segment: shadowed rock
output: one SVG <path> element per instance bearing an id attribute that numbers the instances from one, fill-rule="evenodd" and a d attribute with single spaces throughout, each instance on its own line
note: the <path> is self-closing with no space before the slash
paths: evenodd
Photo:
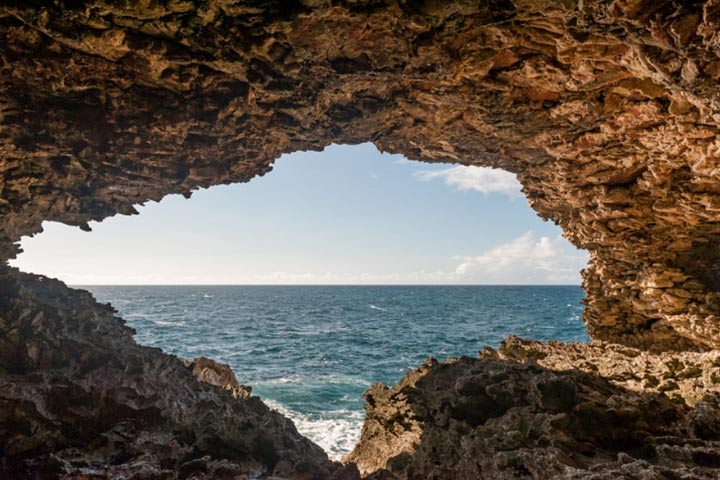
<path id="1" fill-rule="evenodd" d="M 560 225 L 569 241 L 591 252 L 590 267 L 582 273 L 587 294 L 585 319 L 594 338 L 656 350 L 699 350 L 720 347 L 720 189 L 717 154 L 717 119 L 720 115 L 720 62 L 717 49 L 720 14 L 713 1 L 564 1 L 526 0 L 486 2 L 381 1 L 205 2 L 14 2 L 0 2 L 0 259 L 15 256 L 20 236 L 40 232 L 42 220 L 56 220 L 88 229 L 86 222 L 118 213 L 133 214 L 135 204 L 212 185 L 246 181 L 268 172 L 280 153 L 320 149 L 332 143 L 373 142 L 378 148 L 417 160 L 500 167 L 517 174 L 533 209 Z"/>
<path id="2" fill-rule="evenodd" d="M 218 379 L 207 373 L 220 371 L 225 377 L 220 383 L 234 379 L 232 372 L 203 359 L 194 361 L 202 381 L 176 357 L 162 353 L 159 349 L 138 346 L 132 338 L 133 330 L 125 326 L 110 306 L 97 304 L 88 292 L 68 289 L 59 281 L 6 269 L 0 273 L 0 310 L 3 320 L 0 329 L 0 478 L 124 478 L 128 479 L 219 478 L 266 475 L 292 479 L 327 478 L 340 466 L 329 461 L 324 451 L 299 434 L 290 420 L 267 408 L 257 397 L 246 398 L 236 379 L 219 387 L 209 384 Z"/>
<path id="3" fill-rule="evenodd" d="M 365 393 L 366 419 L 359 444 L 345 460 L 354 462 L 368 479 L 531 479 L 566 479 L 669 478 L 716 479 L 720 474 L 720 462 L 716 396 L 693 409 L 658 393 L 628 391 L 596 376 L 575 371 L 559 372 L 547 370 L 536 365 L 485 359 L 462 358 L 442 363 L 430 359 L 391 388 L 377 383 Z"/>

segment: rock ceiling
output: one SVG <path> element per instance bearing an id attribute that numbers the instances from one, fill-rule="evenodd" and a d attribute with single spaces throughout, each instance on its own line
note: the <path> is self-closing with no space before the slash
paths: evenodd
<path id="1" fill-rule="evenodd" d="M 241 182 L 270 171 L 273 160 L 285 152 L 320 149 L 331 143 L 374 142 L 379 148 L 417 160 L 501 167 L 517 174 L 535 211 L 560 225 L 571 242 L 591 252 L 591 265 L 584 273 L 587 304 L 585 318 L 593 337 L 654 349 L 702 349 L 719 347 L 720 229 L 720 163 L 718 159 L 720 8 L 715 2 L 526 0 L 491 2 L 387 1 L 305 2 L 174 1 L 94 2 L 0 2 L 0 236 L 5 259 L 16 255 L 19 237 L 40 231 L 41 220 L 56 220 L 86 228 L 86 221 L 134 212 L 133 204 L 220 183 Z"/>
<path id="2" fill-rule="evenodd" d="M 226 478 L 266 474 L 281 478 L 358 479 L 355 466 L 340 467 L 297 433 L 291 423 L 249 395 L 225 369 L 203 358 L 186 366 L 175 358 L 135 344 L 127 327 L 105 306 L 50 279 L 21 274 L 6 264 L 19 253 L 19 238 L 40 232 L 42 220 L 54 220 L 88 229 L 87 221 L 136 212 L 132 205 L 217 184 L 247 181 L 268 171 L 281 153 L 321 149 L 332 143 L 373 142 L 378 148 L 417 160 L 503 168 L 516 173 L 535 212 L 560 225 L 569 241 L 591 252 L 591 264 L 583 273 L 586 300 L 585 321 L 595 342 L 591 347 L 523 346 L 512 340 L 486 359 L 423 366 L 392 389 L 377 387 L 367 393 L 369 418 L 354 458 L 365 474 L 379 468 L 377 478 L 410 478 L 413 471 L 446 476 L 458 472 L 455 457 L 436 454 L 435 446 L 464 444 L 463 470 L 505 479 L 510 472 L 575 472 L 571 478 L 614 478 L 631 471 L 687 478 L 716 478 L 719 397 L 703 397 L 718 381 L 715 353 L 693 353 L 720 348 L 720 1 L 616 0 L 381 1 L 89 0 L 80 2 L 0 0 L 0 311 L 0 473 L 20 478 L 29 472 L 80 478 L 121 475 L 131 478 Z M 637 422 L 609 445 L 602 435 L 619 418 Z M 558 374 L 543 369 L 569 366 L 612 379 L 612 384 L 581 372 Z M 526 422 L 544 425 L 552 435 L 531 439 Z M 477 408 L 496 409 L 497 417 L 477 419 Z M 516 366 L 514 360 L 543 361 L 542 367 Z M 467 461 L 479 451 L 488 465 Z M 217 383 L 229 378 L 226 390 L 206 384 Z M 569 391 L 572 402 L 557 403 Z"/>

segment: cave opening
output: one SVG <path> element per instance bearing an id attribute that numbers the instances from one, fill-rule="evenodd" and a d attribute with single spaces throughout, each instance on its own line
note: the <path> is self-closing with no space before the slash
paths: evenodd
<path id="1" fill-rule="evenodd" d="M 717 48 L 720 13 L 714 2 L 574 1 L 564 2 L 306 1 L 286 2 L 4 2 L 0 8 L 0 151 L 0 255 L 0 478 L 266 478 L 352 480 L 363 478 L 687 478 L 718 478 L 720 386 L 718 122 L 720 107 Z M 132 211 L 135 204 L 214 185 L 247 181 L 266 172 L 281 153 L 363 141 L 416 160 L 506 168 L 517 174 L 536 213 L 559 224 L 572 244 L 590 251 L 590 264 L 582 273 L 586 297 L 584 317 L 593 344 L 509 341 L 477 358 L 422 364 L 389 389 L 378 385 L 367 395 L 365 431 L 350 465 L 340 466 L 257 397 L 241 398 L 176 358 L 137 344 L 125 322 L 85 291 L 70 289 L 60 281 L 7 268 L 22 236 L 38 233 L 47 219 L 88 229 L 86 222 Z M 518 332 L 533 322 L 546 330 L 565 308 L 525 294 L 522 286 L 210 286 L 188 277 L 184 286 L 99 286 L 138 330 L 168 340 L 162 347 L 185 357 L 202 353 L 223 359 L 216 338 L 228 340 L 228 359 L 242 381 L 268 396 L 253 370 L 284 362 L 276 385 L 295 385 L 313 393 L 308 402 L 345 409 L 308 387 L 322 375 L 307 360 L 315 360 L 333 373 L 384 379 L 377 371 L 384 359 L 417 364 L 412 352 L 434 353 L 447 339 L 455 356 L 494 340 L 477 336 Z M 251 258 L 237 261 L 211 240 L 232 239 L 236 251 L 257 252 L 260 266 L 280 257 L 282 269 L 255 272 L 281 284 L 324 273 L 320 259 L 339 265 L 345 254 L 372 273 L 414 255 L 412 271 L 448 273 L 456 284 L 500 281 L 464 278 L 532 258 L 515 272 L 526 276 L 553 269 L 554 236 L 535 231 L 486 246 L 478 242 L 492 233 L 491 214 L 519 226 L 498 203 L 483 214 L 469 203 L 476 193 L 469 188 L 465 205 L 440 208 L 439 194 L 361 200 L 339 182 L 335 194 L 315 206 L 345 207 L 329 231 L 297 211 L 301 198 L 286 198 L 290 218 L 312 234 L 276 240 L 280 246 L 313 246 L 317 256 L 290 269 L 270 234 L 252 235 L 249 223 L 236 220 L 245 236 L 214 235 L 198 242 L 220 259 L 216 267 L 159 220 L 154 242 L 134 231 L 113 241 L 114 264 L 92 255 L 94 247 L 68 239 L 83 255 L 55 246 L 38 270 L 77 283 L 141 283 L 132 274 L 166 284 L 198 264 L 216 282 L 241 283 L 236 272 L 251 272 Z M 394 246 L 393 255 L 362 257 L 327 232 L 343 232 L 369 249 L 383 232 L 400 232 L 407 218 L 389 215 L 405 205 L 416 208 L 425 228 L 381 244 Z M 277 198 L 204 212 L 202 220 L 180 217 L 192 235 L 206 233 L 213 217 L 225 227 L 231 214 L 262 211 Z M 462 168 L 439 166 L 412 179 L 426 189 L 462 181 Z M 361 216 L 349 213 L 348 200 L 375 206 L 371 219 L 385 214 L 388 228 L 359 228 Z M 417 246 L 440 245 L 439 234 L 447 241 L 443 266 L 422 267 L 433 258 Z M 465 247 L 449 219 L 468 229 L 483 227 Z M 533 320 L 508 318 L 523 297 Z M 325 383 L 337 399 L 353 393 L 338 381 Z M 295 182 L 313 194 L 326 191 L 296 174 Z M 90 239 L 101 240 L 116 219 L 98 226 Z M 27 265 L 38 248 L 25 241 L 28 252 L 16 265 Z M 57 260 L 75 262 L 75 281 Z M 335 359 L 322 357 L 342 346 L 346 349 Z M 149 206 L 134 224 L 153 218 Z M 318 355 L 294 351 L 315 344 Z M 358 345 L 366 356 L 349 362 Z M 212 269 L 232 269 L 223 280 Z M 488 310 L 496 324 L 478 320 Z M 325 302 L 319 290 L 342 300 Z M 187 214 L 204 194 L 183 208 Z M 191 344 L 205 350 L 177 351 Z M 122 257 L 118 243 L 133 254 Z"/>
<path id="2" fill-rule="evenodd" d="M 12 263 L 23 270 L 45 274 L 90 291 L 100 302 L 112 304 L 135 331 L 138 343 L 159 348 L 185 359 L 207 357 L 230 365 L 241 383 L 251 385 L 255 394 L 293 420 L 303 433 L 337 459 L 352 450 L 364 419 L 362 393 L 377 380 L 391 385 L 426 357 L 475 356 L 480 349 L 514 334 L 541 340 L 587 341 L 582 312 L 579 270 L 585 266 L 588 256 L 560 237 L 560 228 L 537 217 L 525 200 L 516 177 L 505 170 L 412 162 L 399 155 L 382 154 L 372 145 L 334 145 L 321 152 L 300 152 L 279 158 L 272 173 L 249 182 L 197 191 L 189 201 L 178 194 L 142 208 L 139 216 L 118 216 L 92 225 L 93 234 L 57 224 L 45 224 L 45 233 L 22 241 L 25 252 Z"/>

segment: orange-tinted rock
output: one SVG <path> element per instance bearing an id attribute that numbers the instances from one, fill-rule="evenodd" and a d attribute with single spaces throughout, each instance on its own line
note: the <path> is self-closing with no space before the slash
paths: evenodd
<path id="1" fill-rule="evenodd" d="M 625 389 L 640 392 L 661 392 L 670 397 L 693 406 L 707 396 L 720 394 L 720 351 L 699 352 L 666 352 L 654 354 L 638 349 L 596 341 L 589 344 L 555 342 L 541 342 L 511 337 L 502 342 L 498 350 L 488 349 L 480 353 L 482 358 L 509 360 L 535 363 L 544 368 L 561 371 L 568 370 L 576 370 L 600 376 Z"/>
<path id="2" fill-rule="evenodd" d="M 374 142 L 379 148 L 415 159 L 501 167 L 517 173 L 533 208 L 543 217 L 557 222 L 573 244 L 591 251 L 591 265 L 584 273 L 587 302 L 585 317 L 593 337 L 654 350 L 719 348 L 720 330 L 715 319 L 720 312 L 720 166 L 716 127 L 720 112 L 717 50 L 720 15 L 710 2 L 515 1 L 487 2 L 238 2 L 111 2 L 92 0 L 77 8 L 68 3 L 44 4 L 0 2 L 0 257 L 13 257 L 20 236 L 39 232 L 42 220 L 56 220 L 87 228 L 86 221 L 118 213 L 132 214 L 134 204 L 221 183 L 241 182 L 268 172 L 274 159 L 284 152 L 320 149 L 331 143 Z M 695 283 L 685 296 L 664 291 L 688 280 Z M 669 275 L 680 280 L 660 281 L 650 290 L 644 285 Z"/>
<path id="3" fill-rule="evenodd" d="M 234 398 L 240 398 L 245 399 L 251 396 L 252 388 L 239 383 L 235 375 L 229 366 L 204 357 L 200 357 L 190 361 L 184 360 L 183 363 L 192 370 L 193 375 L 198 379 L 206 383 L 220 387 L 230 392 Z"/>

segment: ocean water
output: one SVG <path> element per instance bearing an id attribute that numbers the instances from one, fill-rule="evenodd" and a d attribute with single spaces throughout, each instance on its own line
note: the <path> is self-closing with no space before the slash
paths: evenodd
<path id="1" fill-rule="evenodd" d="M 485 345 L 496 347 L 500 341 L 512 334 L 541 340 L 588 341 L 581 318 L 583 290 L 573 286 L 85 286 L 100 302 L 111 303 L 137 332 L 136 341 L 185 358 L 204 356 L 229 364 L 241 383 L 253 386 L 253 393 L 294 420 L 298 430 L 320 445 L 335 459 L 351 450 L 358 438 L 364 415 L 362 394 L 372 384 L 379 381 L 391 385 L 430 355 L 442 359 L 463 355 L 474 356 Z"/>

